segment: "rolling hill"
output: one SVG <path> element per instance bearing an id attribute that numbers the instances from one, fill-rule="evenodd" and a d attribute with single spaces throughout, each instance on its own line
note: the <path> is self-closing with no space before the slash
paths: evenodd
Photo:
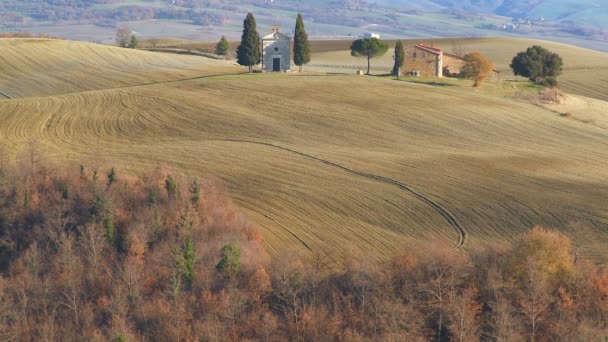
<path id="1" fill-rule="evenodd" d="M 564 59 L 564 68 L 563 75 L 559 78 L 562 89 L 567 92 L 608 101 L 608 54 L 565 44 L 546 41 L 528 39 L 494 38 L 451 39 L 418 39 L 402 40 L 405 46 L 413 45 L 421 42 L 441 48 L 445 51 L 454 53 L 458 51 L 464 53 L 478 51 L 489 57 L 495 64 L 495 68 L 502 72 L 502 78 L 508 80 L 514 78 L 509 65 L 516 53 L 523 50 L 532 45 L 540 45 L 559 54 Z M 323 71 L 342 72 L 353 72 L 358 68 L 364 68 L 366 60 L 352 57 L 349 48 L 352 41 L 318 41 L 312 43 L 313 59 L 308 69 Z M 372 65 L 374 73 L 389 73 L 393 65 L 392 50 L 395 42 L 390 40 L 391 48 L 388 53 L 379 58 L 372 60 Z"/>
<path id="2" fill-rule="evenodd" d="M 13 74 L 0 72 L 0 91 L 15 98 L 0 100 L 0 143 L 8 148 L 13 160 L 21 159 L 23 149 L 35 138 L 44 157 L 58 163 L 116 166 L 120 170 L 136 171 L 163 164 L 195 177 L 210 174 L 223 178 L 237 203 L 260 225 L 271 255 L 287 250 L 302 253 L 326 253 L 336 261 L 350 253 L 384 259 L 402 247 L 439 240 L 466 249 L 507 242 L 537 223 L 573 234 L 572 223 L 579 222 L 595 231 L 595 241 L 584 246 L 586 255 L 608 261 L 608 208 L 605 200 L 608 193 L 608 130 L 528 103 L 469 89 L 394 81 L 386 78 L 323 74 L 242 74 L 243 69 L 225 63 L 198 58 L 122 49 L 89 44 L 44 40 L 4 40 L 0 40 L 0 58 L 13 66 L 19 64 L 15 56 L 32 51 Z M 74 66 L 74 74 L 50 58 L 60 52 L 59 59 Z M 70 49 L 57 48 L 69 43 Z"/>

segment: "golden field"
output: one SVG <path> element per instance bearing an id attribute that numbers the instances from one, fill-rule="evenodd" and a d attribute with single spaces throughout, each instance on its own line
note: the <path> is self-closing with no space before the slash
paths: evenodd
<path id="1" fill-rule="evenodd" d="M 482 90 L 458 86 L 437 86 L 395 81 L 388 78 L 322 74 L 243 74 L 244 69 L 221 61 L 71 42 L 35 39 L 1 39 L 0 46 L 0 92 L 11 99 L 0 100 L 0 142 L 16 160 L 31 140 L 36 140 L 45 158 L 58 162 L 98 164 L 136 171 L 161 164 L 196 177 L 211 174 L 224 179 L 236 201 L 259 225 L 272 255 L 288 249 L 304 253 L 326 253 L 335 260 L 350 252 L 382 259 L 409 245 L 440 241 L 467 249 L 507 242 L 538 223 L 574 234 L 577 223 L 593 230 L 594 238 L 585 244 L 584 253 L 599 260 L 608 261 L 608 132 L 604 126 L 608 113 L 594 112 L 591 120 L 581 119 L 586 107 L 602 111 L 606 102 L 572 96 L 571 101 L 555 107 L 543 107 Z M 601 80 L 592 79 L 587 89 L 566 72 L 562 80 L 565 89 L 602 99 L 606 92 Z M 567 63 L 575 59 L 599 66 L 607 55 L 572 47 L 562 53 Z M 491 55 L 493 43 L 515 51 L 530 42 L 516 41 L 512 43 L 474 40 L 466 48 L 481 50 L 498 60 L 502 53 Z M 349 63 L 350 57 L 337 47 L 336 51 L 314 52 L 312 64 Z M 373 64 L 388 62 L 389 55 Z"/>

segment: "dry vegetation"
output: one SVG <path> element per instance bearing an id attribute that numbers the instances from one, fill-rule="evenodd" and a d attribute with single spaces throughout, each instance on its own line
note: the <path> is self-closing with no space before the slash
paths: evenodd
<path id="1" fill-rule="evenodd" d="M 2 340 L 97 341 L 306 341 L 325 340 L 348 341 L 475 341 L 492 339 L 497 341 L 600 340 L 608 337 L 608 270 L 580 258 L 583 226 L 574 241 L 560 233 L 537 227 L 515 238 L 512 245 L 483 249 L 468 255 L 441 243 L 431 243 L 424 248 L 408 247 L 380 263 L 351 253 L 340 260 L 343 271 L 333 272 L 323 252 L 304 259 L 288 252 L 270 260 L 257 227 L 235 206 L 218 179 L 197 180 L 160 167 L 134 177 L 117 168 L 104 165 L 85 165 L 72 169 L 48 166 L 36 146 L 31 144 L 23 155 L 23 162 L 14 168 L 3 166 L 0 170 L 0 333 Z"/>
<path id="2" fill-rule="evenodd" d="M 243 71 L 226 63 L 193 57 L 176 56 L 68 42 L 76 71 L 72 80 L 69 71 L 49 58 L 62 55 L 51 40 L 2 40 L 2 46 L 20 46 L 37 52 L 20 69 L 25 76 L 0 73 L 0 91 L 17 95 L 67 94 L 0 101 L 0 141 L 13 161 L 34 137 L 42 154 L 53 161 L 77 164 L 99 159 L 126 170 L 138 171 L 165 163 L 191 176 L 212 174 L 224 179 L 235 200 L 260 227 L 270 255 L 275 256 L 289 249 L 305 254 L 324 253 L 335 262 L 348 253 L 386 260 L 404 246 L 437 241 L 471 250 L 486 243 L 509 244 L 515 237 L 538 223 L 570 233 L 573 221 L 591 229 L 594 237 L 584 244 L 583 255 L 606 261 L 608 214 L 604 201 L 607 193 L 606 130 L 533 105 L 450 87 L 433 87 L 378 78 L 308 75 L 246 75 L 200 76 Z M 0 55 L 16 64 L 17 48 L 2 48 Z M 103 87 L 107 89 L 66 94 L 76 85 L 83 91 Z M 112 62 L 114 54 L 124 59 L 119 63 Z M 86 63 L 96 63 L 86 75 Z"/>

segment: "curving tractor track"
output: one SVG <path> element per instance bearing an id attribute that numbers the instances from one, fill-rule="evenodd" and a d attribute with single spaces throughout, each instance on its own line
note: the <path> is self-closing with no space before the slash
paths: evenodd
<path id="1" fill-rule="evenodd" d="M 308 159 L 314 160 L 327 165 L 337 168 L 343 171 L 354 175 L 394 186 L 411 194 L 432 208 L 445 219 L 448 224 L 455 230 L 458 235 L 458 240 L 453 248 L 459 248 L 464 245 L 466 238 L 466 232 L 454 216 L 439 204 L 421 193 L 413 189 L 409 186 L 396 180 L 375 174 L 355 170 L 337 163 L 289 148 L 269 143 L 256 141 L 235 139 L 222 139 L 217 141 L 251 144 L 273 148 L 295 154 Z M 297 239 L 310 250 L 309 246 L 296 236 Z M 272 219 L 266 215 L 263 216 Z"/>

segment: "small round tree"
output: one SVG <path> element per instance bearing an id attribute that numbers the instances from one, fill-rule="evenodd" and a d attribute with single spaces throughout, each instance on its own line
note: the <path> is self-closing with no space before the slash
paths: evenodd
<path id="1" fill-rule="evenodd" d="M 355 57 L 367 57 L 367 75 L 371 74 L 370 73 L 370 61 L 372 58 L 384 55 L 388 49 L 388 44 L 377 38 L 362 38 L 354 41 L 351 45 L 351 55 Z"/>
<path id="2" fill-rule="evenodd" d="M 461 70 L 461 76 L 465 78 L 470 79 L 474 81 L 474 87 L 476 87 L 493 73 L 493 65 L 492 61 L 485 56 L 478 52 L 474 52 L 466 55 L 464 57 L 465 62 Z"/>
<path id="3" fill-rule="evenodd" d="M 394 74 L 399 80 L 400 73 L 405 61 L 405 51 L 403 45 L 400 40 L 396 44 L 395 48 L 394 57 L 394 64 L 392 72 L 393 76 Z"/>
<path id="4" fill-rule="evenodd" d="M 215 53 L 218 55 L 225 56 L 228 54 L 230 47 L 229 43 L 225 36 L 222 36 L 220 40 L 217 44 L 215 49 Z"/>
<path id="5" fill-rule="evenodd" d="M 558 55 L 540 46 L 532 46 L 525 51 L 519 52 L 512 60 L 510 66 L 513 71 L 515 76 L 523 76 L 538 84 L 542 84 L 547 77 L 555 78 L 561 74 L 563 62 L 562 58 Z"/>

